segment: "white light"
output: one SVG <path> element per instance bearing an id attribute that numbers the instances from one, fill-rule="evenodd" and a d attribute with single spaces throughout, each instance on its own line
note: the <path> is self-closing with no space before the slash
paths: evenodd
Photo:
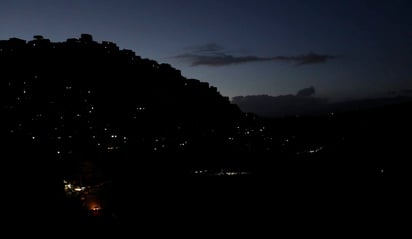
<path id="1" fill-rule="evenodd" d="M 58 151 L 57 150 L 57 154 L 60 154 L 62 152 Z"/>

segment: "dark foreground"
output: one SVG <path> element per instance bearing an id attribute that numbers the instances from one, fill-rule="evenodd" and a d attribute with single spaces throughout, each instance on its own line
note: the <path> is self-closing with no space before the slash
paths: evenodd
<path id="1" fill-rule="evenodd" d="M 137 233 L 149 232 L 155 234 L 162 233 L 162 229 L 186 232 L 193 229 L 203 234 L 221 228 L 238 232 L 252 230 L 257 227 L 272 233 L 293 230 L 311 225 L 318 227 L 344 227 L 348 225 L 362 225 L 366 221 L 372 220 L 379 223 L 383 223 L 398 215 L 406 214 L 409 203 L 407 173 L 388 167 L 384 170 L 367 168 L 347 168 L 336 165 L 322 166 L 299 162 L 294 163 L 280 163 L 271 169 L 265 168 L 261 174 L 256 169 L 249 174 L 236 176 L 224 175 L 219 176 L 197 175 L 178 176 L 168 175 L 130 174 L 126 171 L 114 178 L 108 187 L 108 194 L 100 194 L 105 200 L 105 207 L 96 212 L 83 207 L 80 202 L 66 197 L 46 187 L 29 185 L 9 193 L 10 207 L 14 207 L 6 221 L 16 226 L 29 226 L 38 225 L 45 230 L 50 226 L 54 228 L 77 228 L 77 230 L 120 231 L 133 229 Z M 31 182 L 22 182 L 25 186 Z"/>

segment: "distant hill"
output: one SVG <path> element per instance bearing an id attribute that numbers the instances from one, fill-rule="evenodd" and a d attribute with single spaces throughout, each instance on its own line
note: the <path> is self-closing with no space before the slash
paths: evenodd
<path id="1" fill-rule="evenodd" d="M 232 98 L 232 103 L 236 104 L 242 111 L 247 112 L 254 113 L 262 117 L 274 118 L 296 116 L 315 115 L 328 114 L 336 112 L 345 112 L 357 110 L 364 110 L 379 107 L 399 104 L 407 102 L 412 102 L 412 97 L 408 96 L 396 96 L 381 98 L 362 99 L 339 102 L 331 102 L 326 99 L 313 96 L 302 96 L 298 94 L 294 95 L 289 95 L 275 96 L 263 95 L 237 96 Z"/>

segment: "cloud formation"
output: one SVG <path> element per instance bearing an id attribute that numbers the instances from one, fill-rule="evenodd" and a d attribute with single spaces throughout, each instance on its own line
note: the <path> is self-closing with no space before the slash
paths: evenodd
<path id="1" fill-rule="evenodd" d="M 298 66 L 303 65 L 324 63 L 328 61 L 336 58 L 336 56 L 323 54 L 311 53 L 301 55 L 293 56 L 281 56 L 263 57 L 250 55 L 246 56 L 236 56 L 232 54 L 226 53 L 224 48 L 214 43 L 208 44 L 196 47 L 190 48 L 191 52 L 175 56 L 176 59 L 179 59 L 190 63 L 191 66 L 213 66 L 213 67 L 247 63 L 252 62 L 266 62 L 270 61 L 281 62 L 286 62 L 294 64 Z"/>
<path id="2" fill-rule="evenodd" d="M 252 112 L 264 117 L 279 117 L 297 115 L 303 115 L 321 112 L 327 108 L 328 100 L 323 98 L 315 97 L 315 88 L 311 86 L 300 90 L 294 95 L 290 94 L 286 95 L 275 96 L 263 95 L 237 96 L 232 98 L 232 103 L 238 105 L 241 110 L 245 112 Z"/>
<path id="3" fill-rule="evenodd" d="M 297 92 L 296 96 L 301 96 L 306 97 L 313 96 L 315 93 L 315 88 L 312 86 L 307 88 L 302 89 Z"/>

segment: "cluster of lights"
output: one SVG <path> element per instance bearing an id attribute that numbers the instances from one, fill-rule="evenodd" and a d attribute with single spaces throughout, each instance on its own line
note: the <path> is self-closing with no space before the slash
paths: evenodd
<path id="1" fill-rule="evenodd" d="M 66 193 L 66 194 L 71 195 L 74 193 L 78 193 L 83 192 L 86 190 L 86 187 L 73 184 L 66 180 L 63 180 L 64 185 L 64 189 Z"/>
<path id="2" fill-rule="evenodd" d="M 321 146 L 319 147 L 305 151 L 301 152 L 297 152 L 296 154 L 298 155 L 307 153 L 305 154 L 315 154 L 319 152 L 325 148 L 322 146 Z"/>
<path id="3" fill-rule="evenodd" d="M 250 173 L 251 172 L 243 171 L 230 171 L 223 169 L 218 170 L 220 171 L 206 170 L 196 170 L 192 172 L 193 174 L 198 175 L 215 176 L 236 176 L 249 175 Z"/>

